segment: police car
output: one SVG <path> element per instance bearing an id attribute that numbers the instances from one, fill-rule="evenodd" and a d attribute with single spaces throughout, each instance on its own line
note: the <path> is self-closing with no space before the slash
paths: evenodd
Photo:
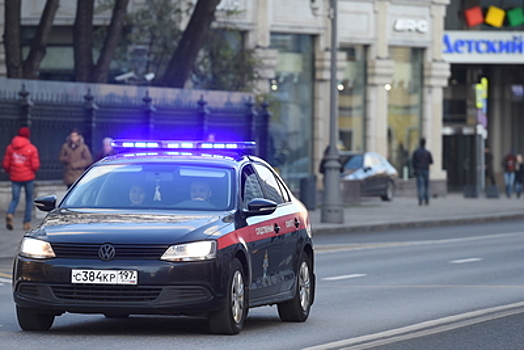
<path id="1" fill-rule="evenodd" d="M 134 314 L 148 314 L 206 316 L 211 333 L 236 334 L 242 329 L 249 308 L 276 304 L 281 321 L 302 322 L 308 318 L 315 293 L 314 252 L 310 223 L 307 210 L 293 195 L 279 175 L 263 160 L 250 154 L 255 146 L 252 142 L 218 143 L 204 142 L 115 140 L 113 146 L 126 151 L 106 158 L 91 166 L 65 195 L 57 206 L 57 196 L 50 195 L 34 199 L 39 210 L 49 212 L 40 224 L 23 237 L 14 262 L 13 293 L 19 326 L 24 330 L 49 330 L 56 317 L 64 313 L 98 313 L 110 317 L 124 318 Z"/>

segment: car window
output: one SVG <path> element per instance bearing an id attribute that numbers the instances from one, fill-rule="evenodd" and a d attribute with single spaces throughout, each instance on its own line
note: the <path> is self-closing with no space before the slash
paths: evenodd
<path id="1" fill-rule="evenodd" d="M 146 209 L 150 208 L 216 210 L 229 210 L 232 206 L 232 186 L 233 170 L 226 168 L 199 166 L 188 164 L 142 164 L 140 165 L 101 165 L 93 167 L 79 182 L 71 191 L 64 200 L 61 206 L 76 208 L 119 208 L 132 209 L 139 208 Z"/>
<path id="2" fill-rule="evenodd" d="M 266 198 L 280 204 L 284 202 L 284 199 L 281 191 L 281 187 L 279 185 L 277 180 L 271 170 L 270 170 L 265 166 L 261 164 L 255 164 L 256 170 L 260 178 L 262 187 Z"/>
<path id="3" fill-rule="evenodd" d="M 352 155 L 346 162 L 344 165 L 344 170 L 353 170 L 361 168 L 363 164 L 363 156 L 361 155 Z"/>
<path id="4" fill-rule="evenodd" d="M 264 195 L 256 174 L 253 168 L 249 165 L 242 170 L 242 174 L 241 176 L 242 182 L 241 186 L 242 190 L 242 194 L 243 208 L 247 209 L 247 204 L 252 200 L 256 198 L 264 198 Z"/>

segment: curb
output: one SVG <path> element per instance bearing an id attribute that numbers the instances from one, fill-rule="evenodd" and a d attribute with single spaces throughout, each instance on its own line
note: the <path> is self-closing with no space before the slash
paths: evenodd
<path id="1" fill-rule="evenodd" d="M 447 219 L 439 219 L 420 221 L 413 221 L 397 222 L 351 226 L 342 226 L 333 227 L 313 228 L 313 236 L 331 235 L 348 233 L 369 232 L 378 232 L 393 229 L 416 228 L 457 225 L 505 221 L 524 219 L 524 213 L 513 213 L 513 214 L 476 217 L 453 218 Z"/>

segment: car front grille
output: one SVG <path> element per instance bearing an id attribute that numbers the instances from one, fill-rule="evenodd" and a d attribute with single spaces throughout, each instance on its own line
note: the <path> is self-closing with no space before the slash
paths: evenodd
<path id="1" fill-rule="evenodd" d="M 57 299 L 77 301 L 115 302 L 113 303 L 126 302 L 143 302 L 152 301 L 158 298 L 162 289 L 161 287 L 144 287 L 122 286 L 61 286 L 55 285 L 51 287 L 53 293 Z"/>
<path id="2" fill-rule="evenodd" d="M 169 246 L 165 245 L 146 245 L 114 244 L 116 252 L 114 259 L 125 259 L 158 260 Z M 57 258 L 84 259 L 100 259 L 98 253 L 99 250 L 102 244 L 79 244 L 57 243 L 52 243 L 53 250 Z"/>
<path id="3" fill-rule="evenodd" d="M 82 285 L 68 285 L 21 283 L 17 289 L 18 295 L 27 299 L 40 300 L 48 300 L 57 299 L 65 302 L 90 303 L 105 303 L 116 306 L 120 304 L 139 303 L 169 302 L 174 303 L 200 302 L 212 299 L 209 291 L 203 287 L 189 286 L 173 286 L 169 287 L 143 286 L 116 286 Z"/>

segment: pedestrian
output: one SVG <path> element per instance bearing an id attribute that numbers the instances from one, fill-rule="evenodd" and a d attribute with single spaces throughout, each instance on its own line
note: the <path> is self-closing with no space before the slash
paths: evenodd
<path id="1" fill-rule="evenodd" d="M 72 185 L 92 162 L 92 155 L 82 136 L 78 129 L 76 128 L 71 131 L 61 149 L 59 156 L 59 160 L 64 166 L 63 180 L 69 190 Z"/>
<path id="2" fill-rule="evenodd" d="M 36 172 L 40 166 L 40 162 L 38 150 L 30 141 L 30 129 L 27 127 L 21 127 L 18 131 L 18 135 L 13 138 L 11 142 L 7 147 L 2 164 L 3 168 L 10 178 L 12 191 L 12 199 L 9 205 L 6 216 L 6 228 L 11 231 L 14 226 L 14 215 L 19 202 L 22 187 L 24 188 L 25 196 L 25 210 L 23 220 L 23 229 L 27 231 L 31 228 L 31 223 L 34 193 L 34 180 L 36 176 Z"/>
<path id="3" fill-rule="evenodd" d="M 111 143 L 112 143 L 113 139 L 110 137 L 105 137 L 102 141 L 102 149 L 101 151 L 97 153 L 96 161 L 97 161 L 107 156 L 113 155 L 117 153 L 117 152 L 113 147 Z"/>
<path id="4" fill-rule="evenodd" d="M 504 172 L 504 177 L 506 192 L 507 197 L 510 198 L 513 190 L 515 180 L 516 160 L 516 156 L 514 151 L 512 150 L 503 158 L 502 165 Z"/>
<path id="5" fill-rule="evenodd" d="M 490 147 L 486 145 L 484 150 L 485 162 L 484 166 L 485 170 L 485 180 L 487 184 L 488 180 L 491 185 L 496 185 L 496 183 L 494 175 L 493 160 L 493 156 L 490 150 Z"/>
<path id="6" fill-rule="evenodd" d="M 518 199 L 519 199 L 523 189 L 524 173 L 524 166 L 523 157 L 521 154 L 517 154 L 516 157 L 515 181 L 515 191 Z"/>
<path id="7" fill-rule="evenodd" d="M 419 142 L 419 147 L 414 152 L 412 158 L 412 164 L 413 168 L 417 181 L 417 189 L 418 195 L 419 205 L 423 205 L 423 201 L 427 206 L 429 203 L 429 167 L 433 162 L 432 153 L 425 148 L 426 142 L 425 138 L 421 138 Z"/>

